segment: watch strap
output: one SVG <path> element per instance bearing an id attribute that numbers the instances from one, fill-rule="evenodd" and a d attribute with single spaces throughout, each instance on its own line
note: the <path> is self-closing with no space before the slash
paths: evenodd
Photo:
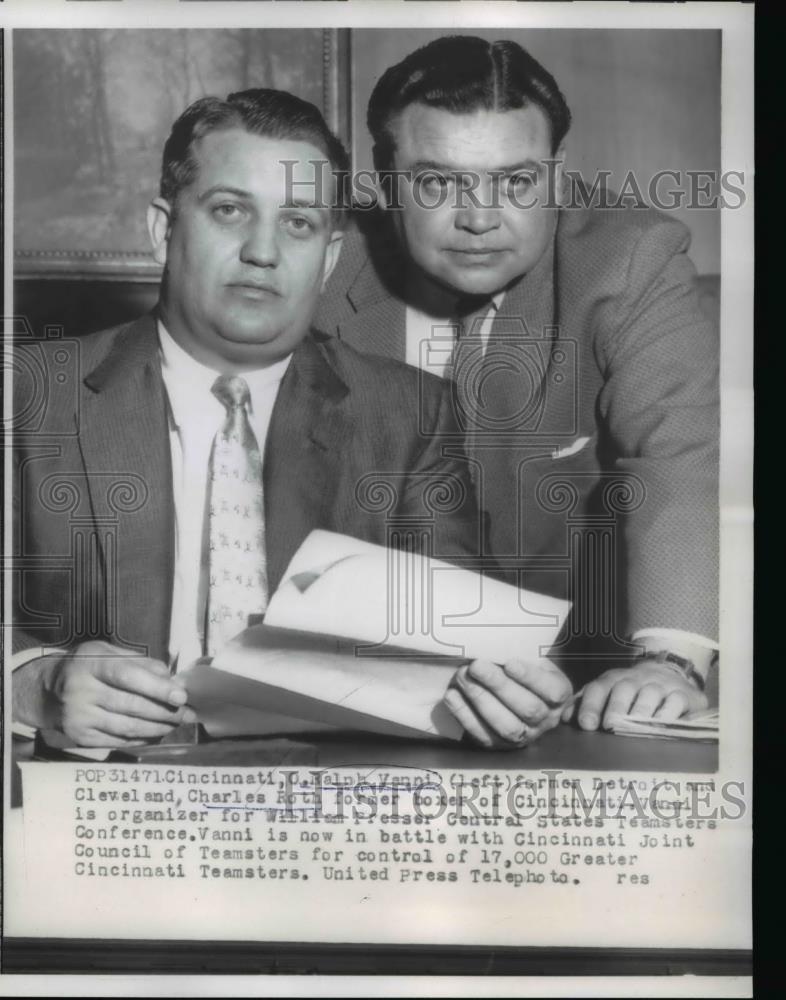
<path id="1" fill-rule="evenodd" d="M 678 673 L 691 682 L 700 690 L 705 690 L 705 680 L 691 659 L 684 657 L 665 649 L 657 650 L 643 650 L 637 658 L 651 660 L 668 667 Z"/>

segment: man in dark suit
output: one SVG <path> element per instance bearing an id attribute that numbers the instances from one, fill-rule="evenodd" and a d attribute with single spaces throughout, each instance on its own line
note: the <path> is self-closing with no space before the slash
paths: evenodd
<path id="1" fill-rule="evenodd" d="M 314 107 L 283 92 L 261 90 L 197 101 L 176 121 L 164 152 L 161 192 L 149 209 L 148 222 L 156 260 L 165 267 L 157 313 L 127 326 L 94 334 L 72 345 L 79 358 L 73 393 L 58 391 L 65 347 L 57 341 L 20 345 L 15 356 L 17 495 L 14 720 L 36 727 L 58 727 L 76 744 L 105 746 L 162 736 L 192 717 L 179 671 L 241 630 L 248 614 L 263 612 L 292 555 L 313 528 L 325 528 L 381 543 L 407 542 L 407 525 L 426 536 L 435 557 L 477 557 L 480 523 L 462 449 L 446 458 L 440 442 L 456 433 L 449 396 L 438 379 L 423 383 L 404 364 L 370 358 L 309 328 L 318 296 L 337 258 L 341 237 L 338 199 L 299 199 L 304 184 L 335 193 L 334 174 L 346 168 L 345 153 Z M 527 739 L 556 724 L 571 687 L 557 668 L 509 665 L 510 672 L 528 672 L 527 698 L 537 713 Z M 371 474 L 389 485 L 386 509 L 360 489 Z"/>
<path id="2" fill-rule="evenodd" d="M 384 72 L 372 94 L 368 108 L 382 212 L 358 212 L 358 229 L 348 237 L 317 316 L 319 326 L 364 351 L 402 360 L 455 380 L 457 417 L 464 427 L 481 507 L 489 513 L 492 555 L 533 589 L 569 597 L 575 602 L 570 627 L 552 654 L 585 688 L 578 722 L 589 730 L 627 711 L 669 719 L 706 704 L 703 688 L 717 648 L 718 462 L 718 335 L 699 309 L 685 226 L 653 210 L 575 206 L 565 201 L 563 163 L 570 112 L 552 76 L 516 43 L 458 36 L 438 39 Z M 495 682 L 492 674 L 477 685 L 465 683 L 463 723 L 481 739 L 468 705 Z"/>

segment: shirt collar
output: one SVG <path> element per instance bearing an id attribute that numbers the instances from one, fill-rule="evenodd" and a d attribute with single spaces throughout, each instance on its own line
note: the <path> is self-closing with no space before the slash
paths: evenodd
<path id="1" fill-rule="evenodd" d="M 489 309 L 496 313 L 499 311 L 502 302 L 505 296 L 507 290 L 503 290 L 491 297 L 489 301 Z M 406 307 L 407 311 L 412 314 L 422 316 L 428 319 L 433 320 L 438 317 L 433 317 L 414 306 L 407 304 Z M 450 317 L 441 317 L 447 324 L 450 320 Z"/>
<path id="2" fill-rule="evenodd" d="M 203 417 L 206 409 L 216 408 L 219 415 L 224 412 L 223 406 L 212 394 L 212 387 L 220 372 L 205 365 L 195 359 L 177 343 L 167 331 L 162 321 L 158 319 L 157 323 L 162 371 L 174 424 L 180 427 L 192 420 Z M 286 371 L 292 355 L 263 368 L 246 372 L 242 375 L 249 387 L 251 413 L 254 408 L 254 399 L 276 390 Z"/>

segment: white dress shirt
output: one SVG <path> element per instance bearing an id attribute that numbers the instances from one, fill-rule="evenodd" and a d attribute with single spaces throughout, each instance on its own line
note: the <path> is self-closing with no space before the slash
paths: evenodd
<path id="1" fill-rule="evenodd" d="M 226 409 L 210 390 L 220 373 L 199 363 L 177 344 L 159 321 L 159 332 L 162 374 L 170 409 L 170 433 L 175 519 L 175 566 L 169 646 L 170 665 L 182 671 L 202 655 L 204 619 L 204 591 L 200 589 L 209 457 L 214 438 L 226 419 Z M 290 356 L 264 369 L 242 373 L 250 392 L 249 421 L 263 455 L 271 415 L 281 381 L 289 363 Z"/>
<path id="2" fill-rule="evenodd" d="M 445 369 L 452 356 L 456 338 L 456 329 L 455 320 L 434 317 L 412 306 L 406 305 L 406 363 L 441 377 L 445 376 Z M 477 319 L 473 326 L 472 335 L 480 334 L 484 354 L 487 346 L 494 318 L 504 297 L 504 292 L 498 294 L 491 299 L 488 311 L 480 322 L 479 331 Z"/>

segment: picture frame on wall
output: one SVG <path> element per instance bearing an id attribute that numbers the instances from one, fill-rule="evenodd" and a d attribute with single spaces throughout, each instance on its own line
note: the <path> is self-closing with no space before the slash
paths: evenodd
<path id="1" fill-rule="evenodd" d="M 13 64 L 15 139 L 14 273 L 17 279 L 133 281 L 145 283 L 158 281 L 161 270 L 150 254 L 144 211 L 158 185 L 161 150 L 172 122 L 188 104 L 202 96 L 221 95 L 255 86 L 284 88 L 315 104 L 345 144 L 350 144 L 348 28 L 130 29 L 91 28 L 53 30 L 32 28 L 15 31 Z"/>

